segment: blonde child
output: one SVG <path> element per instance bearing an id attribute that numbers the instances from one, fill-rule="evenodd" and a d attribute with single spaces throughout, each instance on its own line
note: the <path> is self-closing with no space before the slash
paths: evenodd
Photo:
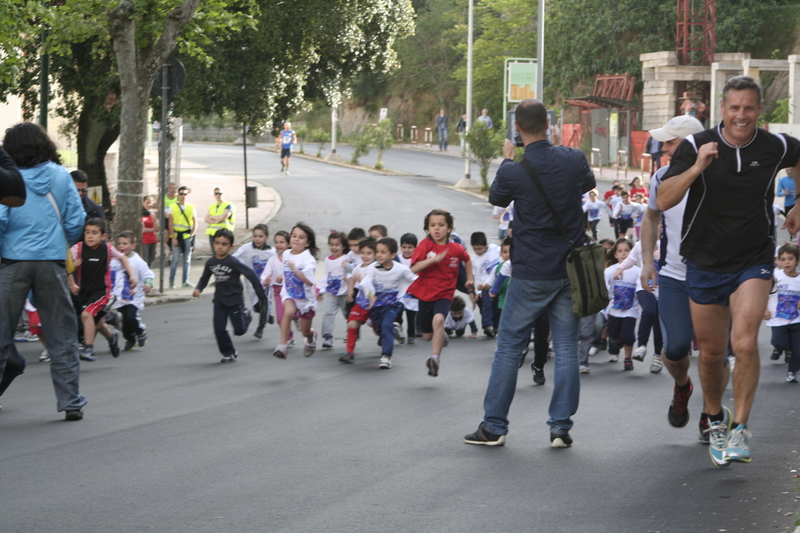
<path id="1" fill-rule="evenodd" d="M 300 222 L 293 227 L 290 235 L 289 248 L 283 255 L 283 285 L 280 296 L 284 307 L 284 313 L 280 323 L 281 333 L 281 341 L 276 348 L 273 355 L 282 359 L 286 359 L 288 350 L 288 343 L 290 338 L 292 321 L 296 314 L 299 318 L 301 333 L 305 339 L 303 356 L 310 357 L 316 352 L 317 332 L 311 328 L 316 308 L 315 278 L 317 249 L 314 231 L 304 223 Z"/>
<path id="2" fill-rule="evenodd" d="M 136 238 L 134 233 L 130 231 L 123 231 L 117 237 L 117 248 L 127 259 L 136 277 L 142 283 L 142 291 L 131 292 L 129 281 L 119 261 L 115 259 L 111 263 L 112 273 L 116 272 L 113 288 L 113 294 L 115 298 L 112 308 L 122 315 L 121 330 L 126 342 L 123 349 L 125 351 L 132 350 L 138 342 L 139 347 L 145 347 L 147 339 L 146 327 L 141 318 L 141 313 L 144 309 L 145 296 L 152 288 L 154 274 L 143 258 L 138 255 L 134 250 L 136 246 Z"/>
<path id="3" fill-rule="evenodd" d="M 347 317 L 346 311 L 348 286 L 345 266 L 349 261 L 345 255 L 348 251 L 347 236 L 342 232 L 333 231 L 329 236 L 328 241 L 329 249 L 331 253 L 324 261 L 324 271 L 323 278 L 318 281 L 318 294 L 317 298 L 320 302 L 327 297 L 328 303 L 323 318 L 322 332 L 324 349 L 329 349 L 334 347 L 333 329 L 336 315 L 340 310 Z"/>
<path id="4" fill-rule="evenodd" d="M 270 258 L 275 255 L 275 250 L 268 244 L 269 234 L 269 230 L 267 224 L 258 224 L 253 228 L 252 237 L 252 241 L 241 246 L 232 256 L 252 269 L 260 279 L 265 271 Z M 268 320 L 269 314 L 268 298 L 263 306 L 253 286 L 248 285 L 248 290 L 254 310 L 259 318 L 258 325 L 254 334 L 255 337 L 260 339 L 263 335 L 263 330 Z"/>
<path id="5" fill-rule="evenodd" d="M 626 238 L 622 237 L 617 240 L 607 256 L 607 267 L 604 274 L 609 293 L 612 297 L 607 310 L 607 332 L 609 338 L 621 341 L 625 351 L 624 370 L 628 371 L 633 370 L 632 354 L 633 350 L 633 345 L 636 339 L 635 332 L 636 321 L 639 317 L 639 307 L 636 295 L 637 282 L 641 269 L 635 265 L 617 277 L 618 263 L 625 261 L 632 249 L 632 243 Z M 618 361 L 617 355 L 610 355 L 609 363 Z"/>
<path id="6" fill-rule="evenodd" d="M 413 252 L 411 270 L 420 276 L 410 287 L 408 292 L 419 299 L 419 308 L 421 328 L 425 340 L 432 341 L 432 354 L 425 360 L 429 375 L 433 377 L 438 376 L 441 352 L 446 340 L 444 321 L 449 312 L 457 281 L 459 266 L 463 261 L 466 272 L 466 288 L 471 289 L 474 284 L 472 266 L 469 254 L 462 245 L 449 241 L 454 227 L 454 219 L 451 213 L 442 209 L 434 209 L 425 216 L 423 228 L 427 235 Z"/>

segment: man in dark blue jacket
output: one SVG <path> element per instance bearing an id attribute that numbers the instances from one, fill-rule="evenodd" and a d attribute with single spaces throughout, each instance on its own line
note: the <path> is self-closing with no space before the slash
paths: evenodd
<path id="1" fill-rule="evenodd" d="M 547 140 L 548 120 L 545 106 L 537 100 L 527 98 L 517 106 L 515 125 L 525 145 L 524 159 L 534 168 L 551 203 L 566 228 L 570 244 L 565 237 L 530 176 L 522 165 L 514 162 L 515 148 L 511 140 L 506 140 L 503 150 L 505 157 L 492 185 L 489 200 L 494 205 L 504 207 L 515 201 L 515 211 L 511 257 L 512 271 L 499 328 L 500 332 L 484 403 L 485 416 L 477 431 L 464 437 L 468 444 L 503 445 L 508 431 L 508 412 L 515 392 L 518 370 L 535 321 L 544 310 L 549 312 L 555 356 L 554 385 L 549 411 L 550 441 L 554 448 L 568 447 L 573 443 L 568 431 L 573 427 L 571 417 L 577 410 L 579 399 L 579 368 L 577 352 L 579 318 L 572 312 L 571 289 L 566 269 L 566 257 L 572 247 L 582 244 L 585 238 L 585 225 L 582 209 L 582 195 L 595 187 L 595 178 L 584 155 L 580 150 L 553 145 Z"/>

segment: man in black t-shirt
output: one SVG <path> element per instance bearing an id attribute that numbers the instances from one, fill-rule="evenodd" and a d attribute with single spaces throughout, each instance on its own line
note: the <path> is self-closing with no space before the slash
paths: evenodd
<path id="1" fill-rule="evenodd" d="M 722 467 L 732 462 L 750 462 L 749 431 L 746 427 L 758 383 L 760 367 L 757 337 L 773 280 L 775 242 L 773 202 L 776 175 L 780 169 L 797 166 L 800 155 L 800 140 L 756 128 L 763 105 L 760 85 L 750 77 L 740 76 L 728 81 L 723 90 L 721 105 L 723 121 L 715 128 L 687 137 L 678 148 L 659 189 L 658 206 L 662 212 L 678 204 L 688 191 L 682 230 L 681 255 L 685 258 L 687 267 L 686 282 L 691 301 L 692 320 L 700 348 L 699 370 L 710 426 L 710 455 L 715 465 Z M 736 361 L 734 377 L 734 414 L 720 403 L 724 392 L 723 365 L 727 351 L 729 326 L 732 332 L 730 341 Z"/>

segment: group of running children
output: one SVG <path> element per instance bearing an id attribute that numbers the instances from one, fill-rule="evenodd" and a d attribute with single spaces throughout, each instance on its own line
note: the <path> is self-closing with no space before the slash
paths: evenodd
<path id="1" fill-rule="evenodd" d="M 240 276 L 247 277 L 250 302 L 259 321 L 254 336 L 260 339 L 268 322 L 280 325 L 280 341 L 272 355 L 285 360 L 295 343 L 294 328 L 303 338 L 303 356 L 310 357 L 317 351 L 318 333 L 312 326 L 318 303 L 326 302 L 322 323 L 322 348 L 334 348 L 333 330 L 336 315 L 341 312 L 347 321 L 346 352 L 338 359 L 343 363 L 353 363 L 361 326 L 368 323 L 379 338 L 381 369 L 391 369 L 395 342 L 414 344 L 419 335 L 433 344 L 425 363 L 429 376 L 438 376 L 441 353 L 451 335 L 476 337 L 478 330 L 471 307 L 479 309 L 484 335 L 495 337 L 512 268 L 510 257 L 512 237 L 510 224 L 500 246 L 488 243 L 485 233 L 477 232 L 471 235 L 472 259 L 454 230 L 454 218 L 447 210 L 434 209 L 424 217 L 425 237 L 420 243 L 412 232 L 403 235 L 399 243 L 388 235 L 385 226 L 373 225 L 368 232 L 356 227 L 348 233 L 333 231 L 328 235 L 329 256 L 324 259 L 323 275 L 317 280 L 317 248 L 315 232 L 304 223 L 297 223 L 290 232 L 277 231 L 270 246 L 268 226 L 260 224 L 253 229 L 252 240 L 231 254 L 235 236 L 227 229 L 219 229 L 214 237 L 214 250 L 193 293 L 197 298 L 215 275 L 213 325 L 222 363 L 235 362 L 238 355 L 226 327 L 230 321 L 235 336 L 245 335 L 253 316 L 246 306 Z M 144 346 L 148 336 L 141 318 L 146 293 L 151 291 L 154 274 L 136 251 L 136 234 L 125 230 L 116 237 L 116 247 L 109 243 L 104 220 L 92 218 L 85 222 L 84 239 L 71 249 L 75 270 L 68 280 L 80 312 L 81 360 L 95 361 L 94 341 L 98 331 L 106 338 L 113 357 L 120 355 L 117 329 L 122 331 L 125 351 Z M 623 350 L 623 370 L 633 370 L 633 360 L 644 361 L 651 329 L 655 340 L 650 372 L 660 373 L 663 341 L 658 321 L 657 288 L 647 291 L 640 282 L 641 242 L 633 243 L 627 236 L 627 223 L 620 225 L 622 237 L 598 241 L 608 249 L 605 276 L 611 301 L 603 312 L 581 319 L 579 347 L 580 373 L 589 373 L 589 358 L 606 349 L 611 363 L 616 361 Z M 776 285 L 765 318 L 773 333 L 773 361 L 784 354 L 789 365 L 787 382 L 796 382 L 800 364 L 800 279 L 797 272 L 800 248 L 789 242 L 776 250 Z M 593 190 L 584 198 L 588 233 L 596 232 L 592 210 L 598 194 Z M 27 306 L 32 329 L 46 346 L 46 338 L 30 301 Z M 544 383 L 541 363 L 532 367 L 535 383 Z M 469 295 L 470 305 L 454 293 L 459 290 Z M 654 257 L 657 265 L 660 246 L 656 244 Z M 626 190 L 619 205 L 626 205 Z M 47 360 L 46 348 L 40 360 Z"/>

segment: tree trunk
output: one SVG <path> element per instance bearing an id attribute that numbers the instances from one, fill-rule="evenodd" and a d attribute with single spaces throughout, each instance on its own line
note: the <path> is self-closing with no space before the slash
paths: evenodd
<path id="1" fill-rule="evenodd" d="M 119 136 L 120 130 L 119 125 L 111 125 L 106 121 L 101 120 L 96 116 L 97 102 L 93 99 L 84 99 L 79 119 L 77 138 L 78 160 L 78 168 L 87 173 L 89 180 L 89 186 L 102 186 L 103 194 L 103 208 L 108 211 L 111 207 L 111 199 L 108 186 L 105 165 L 105 158 L 109 149 Z"/>

